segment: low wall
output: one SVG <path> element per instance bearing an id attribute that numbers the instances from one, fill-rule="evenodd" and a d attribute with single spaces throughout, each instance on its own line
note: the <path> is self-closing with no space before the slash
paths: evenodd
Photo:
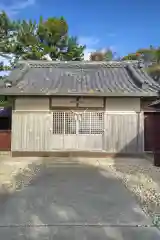
<path id="1" fill-rule="evenodd" d="M 0 133 L 0 151 L 10 151 L 11 149 L 11 131 L 9 130 L 1 130 Z"/>

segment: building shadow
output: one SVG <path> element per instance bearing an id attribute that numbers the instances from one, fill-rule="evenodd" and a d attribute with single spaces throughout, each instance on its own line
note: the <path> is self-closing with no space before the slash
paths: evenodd
<path id="1" fill-rule="evenodd" d="M 151 223 L 128 191 L 121 182 L 116 179 L 112 174 L 103 169 L 81 163 L 75 159 L 67 162 L 51 159 L 53 158 L 44 158 L 39 161 L 31 161 L 25 169 L 14 177 L 16 188 L 14 192 L 8 192 L 5 185 L 0 194 L 0 238 L 9 240 L 18 239 L 35 239 L 39 240 L 44 239 L 95 239 L 102 239 L 115 240 L 126 237 L 126 239 L 130 239 L 131 232 L 134 232 L 133 236 L 138 238 L 139 234 L 134 227 L 138 225 L 145 225 Z M 148 230 L 145 234 L 145 240 L 153 239 L 156 233 Z M 125 226 L 132 226 L 130 232 Z M 116 166 L 118 169 L 118 161 L 116 161 Z"/>

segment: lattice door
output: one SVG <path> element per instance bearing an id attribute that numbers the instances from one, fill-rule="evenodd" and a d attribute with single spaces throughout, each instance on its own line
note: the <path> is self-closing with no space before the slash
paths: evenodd
<path id="1" fill-rule="evenodd" d="M 64 149 L 83 150 L 102 149 L 102 144 L 103 138 L 102 140 L 104 129 L 104 113 L 102 112 L 92 111 L 80 111 L 76 112 L 72 111 L 61 111 L 55 112 L 53 112 L 53 146 L 55 146 L 55 149 Z"/>

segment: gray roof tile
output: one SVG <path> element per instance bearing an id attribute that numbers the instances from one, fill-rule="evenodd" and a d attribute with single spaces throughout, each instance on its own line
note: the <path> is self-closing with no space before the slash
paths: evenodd
<path id="1" fill-rule="evenodd" d="M 158 99 L 154 101 L 150 104 L 149 103 L 149 107 L 153 107 L 158 108 L 156 107 L 160 108 L 160 99 Z"/>
<path id="2" fill-rule="evenodd" d="M 0 94 L 17 95 L 50 95 L 54 94 L 61 95 L 87 95 L 120 96 L 158 96 L 160 85 L 156 82 L 141 68 L 139 68 L 137 63 L 117 62 L 59 62 L 37 61 L 23 61 L 18 63 L 16 68 L 12 71 L 7 80 L 12 82 L 12 88 L 6 88 L 5 85 L 0 84 Z"/>

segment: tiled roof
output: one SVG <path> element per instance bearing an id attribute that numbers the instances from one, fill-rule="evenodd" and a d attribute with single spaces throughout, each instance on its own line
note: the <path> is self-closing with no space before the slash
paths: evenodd
<path id="1" fill-rule="evenodd" d="M 154 101 L 148 106 L 151 107 L 155 107 L 156 109 L 156 107 L 160 108 L 160 99 Z"/>
<path id="2" fill-rule="evenodd" d="M 1 83 L 0 88 L 0 94 L 17 95 L 80 95 L 115 96 L 158 96 L 160 85 L 153 80 L 143 69 L 139 67 L 137 62 L 130 63 L 124 62 L 60 62 L 38 61 L 23 61 L 18 63 L 17 67 L 12 71 L 7 80 L 11 82 L 12 87 L 6 88 L 4 84 Z"/>

